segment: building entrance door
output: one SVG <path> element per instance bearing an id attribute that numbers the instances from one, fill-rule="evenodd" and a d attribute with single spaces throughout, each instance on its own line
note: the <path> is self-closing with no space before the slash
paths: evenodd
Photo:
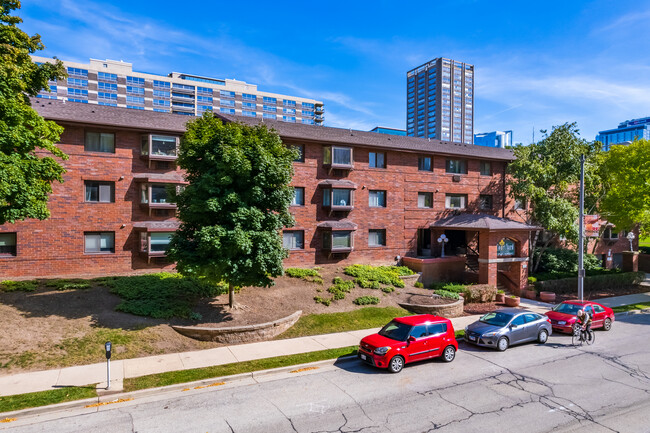
<path id="1" fill-rule="evenodd" d="M 445 248 L 447 255 L 456 255 L 465 254 L 467 249 L 466 234 L 464 230 L 445 230 L 445 234 L 448 239 L 448 242 Z"/>
<path id="2" fill-rule="evenodd" d="M 431 246 L 431 237 L 432 233 L 430 227 L 425 229 L 418 229 L 417 248 L 417 256 L 424 256 L 429 257 L 432 255 Z"/>

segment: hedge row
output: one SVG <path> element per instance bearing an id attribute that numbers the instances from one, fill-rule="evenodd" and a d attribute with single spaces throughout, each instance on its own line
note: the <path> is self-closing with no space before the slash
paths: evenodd
<path id="1" fill-rule="evenodd" d="M 584 287 L 585 291 L 595 291 L 616 288 L 622 288 L 637 284 L 645 279 L 645 272 L 629 272 L 627 273 L 613 273 L 601 275 L 590 276 L 586 276 L 584 280 Z M 572 293 L 576 291 L 577 285 L 577 277 L 552 280 L 538 281 L 534 284 L 537 291 L 545 291 L 554 292 L 558 294 Z"/>

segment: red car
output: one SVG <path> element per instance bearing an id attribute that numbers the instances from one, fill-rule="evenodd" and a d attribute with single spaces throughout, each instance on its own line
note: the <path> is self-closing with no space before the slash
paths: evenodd
<path id="1" fill-rule="evenodd" d="M 393 373 L 401 371 L 405 364 L 441 356 L 445 362 L 453 361 L 458 347 L 453 326 L 450 320 L 445 318 L 427 314 L 395 318 L 377 333 L 364 338 L 360 341 L 358 356 L 362 361 L 380 368 L 386 368 Z"/>
<path id="2" fill-rule="evenodd" d="M 577 320 L 577 312 L 582 309 L 589 313 L 592 319 L 591 329 L 602 328 L 606 331 L 609 331 L 615 318 L 615 315 L 612 309 L 595 302 L 587 301 L 572 300 L 570 301 L 565 301 L 557 305 L 550 311 L 545 313 L 550 319 L 553 330 L 566 333 L 572 333 L 574 324 Z"/>

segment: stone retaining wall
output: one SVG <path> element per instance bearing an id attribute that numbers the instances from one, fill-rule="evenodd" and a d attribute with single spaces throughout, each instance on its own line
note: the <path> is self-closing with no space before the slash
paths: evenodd
<path id="1" fill-rule="evenodd" d="M 419 314 L 430 314 L 448 318 L 462 317 L 464 301 L 462 297 L 458 300 L 450 304 L 442 305 L 424 305 L 420 304 L 398 303 L 399 306 L 411 312 Z"/>
<path id="2" fill-rule="evenodd" d="M 282 333 L 294 325 L 303 312 L 299 310 L 287 317 L 271 322 L 260 324 L 231 327 L 222 327 L 216 328 L 193 326 L 171 326 L 175 331 L 185 336 L 202 341 L 210 341 L 228 344 L 237 344 L 269 340 Z"/>

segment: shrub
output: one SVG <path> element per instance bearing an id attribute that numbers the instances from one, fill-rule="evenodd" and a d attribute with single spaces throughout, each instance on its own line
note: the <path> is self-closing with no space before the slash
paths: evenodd
<path id="1" fill-rule="evenodd" d="M 549 248 L 544 251 L 541 258 L 539 270 L 542 272 L 577 272 L 578 268 L 578 252 L 573 250 L 561 248 Z M 601 260 L 593 254 L 584 254 L 584 266 L 585 270 L 590 270 L 601 269 Z M 534 255 L 536 261 L 539 256 L 541 249 L 536 249 Z"/>
<path id="2" fill-rule="evenodd" d="M 359 305 L 375 305 L 379 303 L 380 299 L 376 297 L 372 296 L 363 296 L 356 298 L 353 302 L 354 304 Z"/>
<path id="3" fill-rule="evenodd" d="M 350 292 L 355 285 L 353 281 L 348 280 L 344 280 L 338 277 L 337 277 L 332 281 L 336 284 L 328 288 L 328 292 L 333 293 L 333 299 L 336 300 L 345 299 L 345 294 Z"/>
<path id="4" fill-rule="evenodd" d="M 416 282 L 415 284 L 414 282 L 414 287 L 419 288 L 423 288 L 424 286 L 422 282 Z"/>
<path id="5" fill-rule="evenodd" d="M 395 288 L 391 286 L 386 286 L 381 289 L 384 293 L 390 293 L 395 291 Z"/>
<path id="6" fill-rule="evenodd" d="M 625 288 L 639 283 L 645 279 L 645 272 L 630 272 L 626 273 L 616 272 L 605 274 L 586 276 L 584 280 L 584 287 L 585 293 L 589 291 L 599 291 L 605 289 Z M 561 294 L 577 293 L 577 277 L 575 276 L 572 278 L 568 278 L 539 281 L 536 284 L 540 291 L 549 291 Z"/>
<path id="7" fill-rule="evenodd" d="M 385 269 L 387 269 L 398 274 L 400 276 L 406 276 L 413 275 L 416 273 L 406 266 L 382 266 L 378 268 Z"/>
<path id="8" fill-rule="evenodd" d="M 466 303 L 479 302 L 492 302 L 495 298 L 498 289 L 494 286 L 486 284 L 478 284 L 476 285 L 467 285 L 463 293 L 464 298 Z"/>
<path id="9" fill-rule="evenodd" d="M 288 276 L 292 278 L 299 278 L 309 282 L 313 282 L 318 284 L 322 284 L 323 282 L 322 278 L 318 271 L 314 269 L 296 268 L 286 268 L 284 273 Z"/>
<path id="10" fill-rule="evenodd" d="M 399 277 L 405 273 L 404 267 L 388 266 L 383 266 L 375 267 L 368 265 L 359 265 L 358 264 L 349 266 L 344 269 L 344 273 L 356 278 L 357 283 L 362 287 L 379 289 L 381 286 L 371 287 L 371 282 L 376 282 L 401 288 L 405 287 L 403 280 Z M 409 270 L 412 274 L 414 273 Z"/>
<path id="11" fill-rule="evenodd" d="M 501 289 L 497 290 L 497 294 L 505 294 L 504 290 L 499 290 Z"/>
<path id="12" fill-rule="evenodd" d="M 529 284 L 533 284 L 537 282 L 537 278 L 533 276 L 529 276 L 528 278 L 528 282 Z"/>
<path id="13" fill-rule="evenodd" d="M 534 275 L 537 280 L 536 285 L 541 281 L 554 280 L 568 278 L 572 278 L 577 277 L 577 270 L 570 272 L 545 272 L 537 273 Z M 621 269 L 605 269 L 601 268 L 599 269 L 593 269 L 585 271 L 585 275 L 588 276 L 607 275 L 621 273 Z"/>
<path id="14" fill-rule="evenodd" d="M 117 306 L 116 310 L 136 315 L 167 319 L 174 317 L 187 318 L 192 318 L 192 308 L 198 299 L 208 297 L 213 297 L 223 293 L 227 293 L 227 286 L 223 284 L 212 284 L 204 279 L 184 277 L 179 274 L 163 273 L 114 278 L 104 280 L 104 284 L 109 287 L 110 292 L 115 294 L 122 298 L 122 302 Z"/>
<path id="15" fill-rule="evenodd" d="M 356 278 L 355 281 L 360 287 L 365 288 L 373 289 L 377 290 L 381 288 L 381 283 L 378 281 L 372 281 L 361 278 Z"/>
<path id="16" fill-rule="evenodd" d="M 319 296 L 315 296 L 314 299 L 317 302 L 315 303 L 320 303 L 326 306 L 330 306 L 332 300 L 330 299 L 323 298 Z"/>
<path id="17" fill-rule="evenodd" d="M 0 289 L 5 292 L 13 292 L 18 291 L 27 292 L 31 292 L 35 291 L 38 287 L 37 281 L 17 281 L 7 280 L 0 283 Z"/>
<path id="18" fill-rule="evenodd" d="M 59 291 L 68 290 L 74 290 L 87 289 L 92 287 L 88 280 L 76 279 L 55 279 L 45 281 L 44 285 L 48 288 L 52 288 Z"/>
<path id="19" fill-rule="evenodd" d="M 441 289 L 437 289 L 439 290 L 434 290 L 434 292 L 433 293 L 442 297 L 451 299 L 458 300 L 460 297 L 458 293 Z"/>

